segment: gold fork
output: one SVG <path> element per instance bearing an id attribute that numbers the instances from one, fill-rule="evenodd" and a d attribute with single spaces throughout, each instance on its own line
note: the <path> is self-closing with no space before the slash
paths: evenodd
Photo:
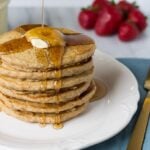
<path id="1" fill-rule="evenodd" d="M 150 112 L 150 91 L 149 91 L 144 101 L 144 103 L 141 110 L 139 117 L 136 123 L 135 127 L 131 136 L 131 138 L 128 145 L 127 150 L 142 150 L 143 145 L 144 141 L 144 137 L 145 137 L 146 130 L 148 123 Z M 147 78 L 145 82 L 145 85 L 144 85 L 147 90 L 150 90 L 150 70 L 147 77 Z"/>

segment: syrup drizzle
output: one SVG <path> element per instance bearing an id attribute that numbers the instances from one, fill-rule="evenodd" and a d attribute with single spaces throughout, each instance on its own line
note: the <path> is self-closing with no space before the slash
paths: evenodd
<path id="1" fill-rule="evenodd" d="M 14 39 L 9 41 L 2 44 L 0 44 L 0 54 L 5 55 L 7 55 L 13 53 L 17 53 L 25 51 L 33 48 L 33 47 L 30 42 L 27 41 L 26 37 L 22 37 L 24 38 Z M 64 39 L 66 43 L 67 46 L 74 46 L 81 45 L 94 44 L 93 40 L 92 40 L 85 36 L 81 34 L 73 35 L 65 35 L 64 33 Z"/>
<path id="2" fill-rule="evenodd" d="M 106 87 L 105 83 L 101 82 L 103 81 L 95 80 L 96 87 L 96 91 L 94 96 L 93 97 L 90 102 L 92 102 L 102 99 L 105 95 L 106 97 L 106 95 L 108 91 L 107 86 Z"/>
<path id="3" fill-rule="evenodd" d="M 59 129 L 57 128 L 62 128 L 63 126 L 62 124 L 59 106 L 60 99 L 59 97 L 59 93 L 62 86 L 62 79 L 61 81 L 62 73 L 61 69 L 62 61 L 65 49 L 63 46 L 57 46 L 55 47 L 51 47 L 48 49 L 39 49 L 35 48 L 36 57 L 39 63 L 43 64 L 44 66 L 48 67 L 48 66 L 50 62 L 50 59 L 56 69 L 55 73 L 55 77 L 54 88 L 56 92 L 56 102 L 57 104 L 56 115 L 54 119 L 55 125 L 54 123 L 53 127 Z M 43 111 L 40 123 L 42 127 L 46 125 L 46 116 L 44 112 Z M 41 81 L 42 86 L 42 90 L 46 91 L 47 89 L 47 79 L 43 81 Z M 47 72 L 46 74 L 45 73 L 46 77 L 44 75 L 44 78 L 47 78 Z"/>
<path id="4" fill-rule="evenodd" d="M 62 86 L 62 80 L 61 82 L 62 73 L 61 69 L 62 61 L 64 53 L 64 49 L 66 48 L 59 46 L 55 47 L 51 47 L 51 48 L 46 50 L 42 49 L 37 49 L 35 48 L 36 55 L 38 62 L 42 63 L 44 66 L 48 67 L 50 61 L 50 59 L 56 69 L 55 73 L 55 77 L 56 79 L 54 83 L 54 88 L 56 92 L 56 102 L 57 104 L 56 115 L 54 119 L 55 125 L 54 123 L 53 127 L 58 129 L 63 127 L 63 124 L 61 122 L 61 118 L 59 106 L 59 100 L 60 102 L 59 93 Z M 43 111 L 41 119 L 40 124 L 42 127 L 46 125 L 46 116 L 44 112 Z M 42 89 L 43 91 L 47 90 L 47 79 L 45 80 L 41 82 L 43 88 Z M 47 78 L 47 74 L 44 75 L 46 75 L 46 79 Z M 45 79 L 45 76 L 44 77 Z"/>
<path id="5" fill-rule="evenodd" d="M 61 119 L 60 111 L 59 108 L 59 104 L 60 100 L 59 95 L 60 90 L 62 87 L 62 79 L 61 81 L 62 73 L 61 69 L 63 57 L 65 50 L 65 48 L 61 46 L 62 47 L 58 47 L 58 46 L 56 47 L 52 47 L 50 50 L 49 57 L 53 64 L 57 70 L 55 71 L 55 75 L 56 81 L 54 83 L 54 88 L 56 92 L 56 97 L 57 109 L 55 119 L 55 125 L 54 123 L 53 127 L 59 129 L 57 128 L 62 128 L 63 126 Z"/>
<path id="6" fill-rule="evenodd" d="M 47 67 L 49 66 L 49 65 L 48 50 L 46 49 L 40 49 L 34 48 L 35 50 L 36 57 L 39 63 L 40 63 Z M 46 79 L 42 81 L 41 82 L 42 88 L 41 86 L 42 90 L 42 91 L 46 91 L 47 89 L 47 76 L 48 78 L 47 72 L 46 71 L 45 76 L 43 72 L 43 77 Z M 42 112 L 40 124 L 41 127 L 45 127 L 46 125 L 46 116 L 45 112 Z"/>
<path id="7" fill-rule="evenodd" d="M 44 9 L 44 2 L 46 1 L 42 0 L 42 27 L 44 27 L 44 14 L 45 16 Z"/>

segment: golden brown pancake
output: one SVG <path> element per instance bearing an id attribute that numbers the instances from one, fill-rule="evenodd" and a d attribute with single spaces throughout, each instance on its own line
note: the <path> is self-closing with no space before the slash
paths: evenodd
<path id="1" fill-rule="evenodd" d="M 22 91 L 20 92 L 13 90 L 8 89 L 1 86 L 0 87 L 0 91 L 2 94 L 7 96 L 10 97 L 17 99 L 20 99 L 26 101 L 41 103 L 56 103 L 57 99 L 57 96 L 59 96 L 59 101 L 62 102 L 67 102 L 74 98 L 79 96 L 85 91 L 86 91 L 90 84 L 90 82 L 86 82 L 86 83 L 79 84 L 79 85 L 64 89 L 62 89 L 58 95 L 56 95 L 56 91 L 54 90 L 47 91 L 40 93 L 41 92 L 32 93 L 22 92 Z"/>
<path id="2" fill-rule="evenodd" d="M 32 70 L 48 68 L 55 68 L 55 67 L 51 61 L 51 59 L 49 59 L 49 63 L 46 57 L 45 56 L 45 51 L 40 49 L 36 49 L 32 47 L 31 43 L 27 41 L 27 39 L 23 36 L 22 32 L 20 32 L 16 29 L 9 33 L 9 32 L 0 37 L 0 51 L 2 62 L 4 62 L 13 66 L 17 66 L 20 68 L 27 69 L 27 68 Z M 71 34 L 64 34 L 66 42 L 65 52 L 63 58 L 62 62 L 62 66 L 74 64 L 82 61 L 85 59 L 90 58 L 93 54 L 95 49 L 95 45 L 93 40 L 87 36 L 86 36 L 82 34 L 73 34 L 69 33 Z M 47 50 L 48 54 L 53 48 L 52 47 Z M 30 29 L 30 27 L 26 27 L 25 30 Z M 24 30 L 24 27 L 20 29 Z M 12 35 L 13 33 L 13 36 L 9 36 Z"/>
<path id="3" fill-rule="evenodd" d="M 25 121 L 46 124 L 51 123 L 57 125 L 57 127 L 62 127 L 61 123 L 74 117 L 82 113 L 87 107 L 96 90 L 96 87 L 93 81 L 94 65 L 93 67 L 92 57 L 96 48 L 94 41 L 90 37 L 66 28 L 58 28 L 38 25 L 23 25 L 12 30 L 0 36 L 0 107 L 6 114 Z"/>
<path id="4" fill-rule="evenodd" d="M 0 98 L 3 103 L 8 107 L 12 109 L 23 111 L 26 111 L 38 113 L 56 113 L 57 111 L 58 104 L 54 103 L 45 103 L 25 101 L 21 99 L 17 99 L 10 97 L 7 96 L 0 93 Z M 59 104 L 59 108 L 60 112 L 65 111 L 84 104 L 85 103 L 87 103 L 93 96 L 95 92 L 96 88 L 94 83 L 92 83 L 85 92 L 84 92 L 80 95 L 79 95 L 73 99 L 67 102 L 63 102 Z"/>
<path id="5" fill-rule="evenodd" d="M 4 76 L 0 76 L 0 86 L 6 87 L 6 88 L 15 90 L 20 91 L 33 91 L 31 92 L 38 91 L 44 91 L 52 89 L 56 88 L 55 87 L 55 82 L 57 82 L 57 80 L 49 80 L 39 81 L 35 81 L 27 79 L 28 80 L 22 80 L 8 77 Z M 91 70 L 87 70 L 87 72 L 82 73 L 78 75 L 65 78 L 62 78 L 61 81 L 61 88 L 65 88 L 74 86 L 81 83 L 91 81 L 93 77 L 93 69 Z"/>
<path id="6" fill-rule="evenodd" d="M 3 66 L 3 63 L 0 67 L 0 75 L 2 75 L 8 77 L 20 79 L 24 79 L 39 80 L 56 79 L 56 71 L 54 70 L 40 71 L 39 73 L 39 71 L 30 72 L 26 70 L 25 71 L 17 70 L 13 68 L 10 67 L 12 66 L 6 66 L 8 65 Z M 87 61 L 82 63 L 76 64 L 73 65 L 75 66 L 65 67 L 67 68 L 62 68 L 62 77 L 67 77 L 77 75 L 82 73 L 93 68 L 93 63 L 91 59 Z"/>
<path id="7" fill-rule="evenodd" d="M 71 109 L 61 113 L 60 115 L 61 119 L 61 122 L 56 122 L 58 121 L 54 118 L 56 118 L 57 114 L 46 113 L 42 114 L 44 113 L 37 113 L 21 111 L 14 110 L 9 108 L 1 101 L 0 100 L 0 104 L 1 110 L 5 112 L 5 113 L 18 119 L 21 120 L 28 122 L 44 124 L 44 125 L 47 124 L 56 124 L 61 123 L 75 117 L 76 116 L 80 114 L 87 108 L 88 104 L 89 103 L 86 103 L 82 105 Z"/>

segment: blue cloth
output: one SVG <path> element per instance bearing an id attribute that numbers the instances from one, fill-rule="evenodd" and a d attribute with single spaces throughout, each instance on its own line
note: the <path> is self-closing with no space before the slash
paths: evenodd
<path id="1" fill-rule="evenodd" d="M 140 110 L 144 100 L 145 95 L 146 97 L 146 92 L 144 89 L 143 84 L 144 86 L 144 81 L 146 77 L 148 71 L 150 67 L 150 60 L 146 59 L 118 59 L 118 60 L 129 68 L 133 73 L 136 77 L 139 84 L 139 88 L 141 96 L 141 98 L 139 102 L 138 109 L 136 113 L 131 121 L 126 128 L 114 137 L 102 143 L 97 144 L 88 148 L 85 149 L 87 150 L 126 150 L 128 143 L 130 137 L 136 121 L 138 117 Z M 143 150 L 150 150 L 150 120 L 149 123 L 147 130 L 146 137 L 144 143 Z"/>

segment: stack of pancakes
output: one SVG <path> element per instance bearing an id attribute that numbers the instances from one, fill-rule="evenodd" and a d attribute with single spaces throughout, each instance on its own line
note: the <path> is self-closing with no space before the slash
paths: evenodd
<path id="1" fill-rule="evenodd" d="M 84 111 L 87 107 L 96 90 L 95 85 L 93 81 L 93 67 L 92 56 L 94 53 L 95 48 L 95 44 L 92 39 L 82 34 L 67 29 L 61 28 L 52 28 L 56 31 L 60 31 L 63 36 L 65 43 L 64 47 L 56 45 L 48 48 L 44 49 L 35 48 L 27 38 L 26 33 L 38 27 L 40 25 L 25 25 L 17 28 L 11 31 L 0 36 L 0 97 L 0 104 L 1 110 L 10 115 L 19 119 L 30 122 L 34 122 L 42 124 L 47 124 L 51 123 L 56 127 L 60 127 L 64 121 L 68 120 L 78 115 Z"/>

